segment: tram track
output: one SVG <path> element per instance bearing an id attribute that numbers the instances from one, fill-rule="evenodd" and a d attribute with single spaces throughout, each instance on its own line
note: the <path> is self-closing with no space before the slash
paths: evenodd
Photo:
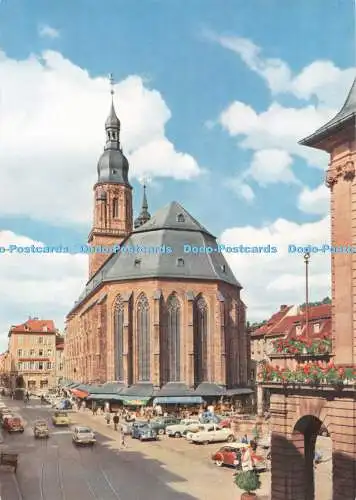
<path id="1" fill-rule="evenodd" d="M 101 477 L 103 478 L 105 483 L 108 487 L 112 494 L 116 500 L 122 500 L 122 498 L 119 494 L 114 486 L 110 480 L 107 474 L 102 467 L 98 458 L 97 457 L 98 453 L 96 449 L 86 450 L 89 453 L 85 453 L 83 448 L 77 445 L 76 449 L 79 455 L 81 464 L 84 470 L 87 470 L 87 467 L 83 459 L 84 453 L 87 458 L 88 454 L 95 457 L 93 461 L 95 466 L 95 470 L 100 472 Z M 95 500 L 105 500 L 101 497 L 97 496 L 91 485 L 87 479 L 86 480 L 91 492 L 94 496 Z"/>

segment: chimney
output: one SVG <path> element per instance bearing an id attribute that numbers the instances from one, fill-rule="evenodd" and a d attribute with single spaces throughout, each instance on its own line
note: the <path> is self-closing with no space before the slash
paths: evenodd
<path id="1" fill-rule="evenodd" d="M 288 307 L 287 305 L 280 305 L 280 310 L 281 312 L 286 310 Z"/>

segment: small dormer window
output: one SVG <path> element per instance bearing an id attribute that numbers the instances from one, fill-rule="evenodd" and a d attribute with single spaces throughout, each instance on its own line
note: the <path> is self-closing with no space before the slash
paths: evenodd
<path id="1" fill-rule="evenodd" d="M 184 267 L 184 259 L 182 258 L 178 258 L 177 261 L 177 266 L 180 267 Z"/>
<path id="2" fill-rule="evenodd" d="M 185 221 L 185 218 L 183 214 L 181 213 L 180 212 L 177 216 L 177 222 L 182 223 L 186 222 Z"/>
<path id="3" fill-rule="evenodd" d="M 320 325 L 319 323 L 315 323 L 314 326 L 314 333 L 319 333 L 320 331 Z"/>
<path id="4" fill-rule="evenodd" d="M 222 265 L 221 266 L 221 271 L 224 273 L 226 273 L 226 265 L 224 264 Z"/>
<path id="5" fill-rule="evenodd" d="M 135 268 L 140 267 L 141 261 L 141 259 L 135 259 L 134 264 L 134 266 L 137 267 Z"/>
<path id="6" fill-rule="evenodd" d="M 42 331 L 47 332 L 48 331 L 48 327 L 47 326 L 43 326 Z"/>

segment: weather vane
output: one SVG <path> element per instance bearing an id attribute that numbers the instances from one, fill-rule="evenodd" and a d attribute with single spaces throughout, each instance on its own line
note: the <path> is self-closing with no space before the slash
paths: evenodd
<path id="1" fill-rule="evenodd" d="M 110 92 L 113 97 L 114 94 L 114 88 L 115 82 L 114 77 L 112 73 L 110 73 L 109 76 L 109 80 L 111 88 Z"/>

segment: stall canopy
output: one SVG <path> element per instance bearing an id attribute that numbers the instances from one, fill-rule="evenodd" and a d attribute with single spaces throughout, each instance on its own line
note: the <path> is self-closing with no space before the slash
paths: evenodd
<path id="1" fill-rule="evenodd" d="M 156 397 L 153 401 L 153 405 L 162 404 L 164 405 L 169 404 L 183 404 L 187 405 L 194 404 L 202 404 L 203 400 L 201 396 L 180 396 L 173 397 L 175 396 L 167 397 L 169 396 L 165 397 Z"/>
<path id="2" fill-rule="evenodd" d="M 123 405 L 128 406 L 143 406 L 145 405 L 150 401 L 151 397 L 144 397 L 126 396 L 119 396 L 121 401 L 122 401 Z"/>
<path id="3" fill-rule="evenodd" d="M 226 392 L 227 397 L 228 396 L 239 395 L 249 395 L 253 393 L 253 390 L 249 388 L 236 388 L 232 389 L 228 389 Z"/>
<path id="4" fill-rule="evenodd" d="M 111 395 L 115 395 L 119 394 L 127 387 L 125 384 L 121 383 L 108 383 L 98 386 L 89 386 L 88 390 L 91 400 L 93 395 L 101 395 L 104 397 L 99 399 L 104 399 Z"/>
<path id="5" fill-rule="evenodd" d="M 122 401 L 122 399 L 119 394 L 90 394 L 88 397 L 88 399 L 95 401 Z"/>

